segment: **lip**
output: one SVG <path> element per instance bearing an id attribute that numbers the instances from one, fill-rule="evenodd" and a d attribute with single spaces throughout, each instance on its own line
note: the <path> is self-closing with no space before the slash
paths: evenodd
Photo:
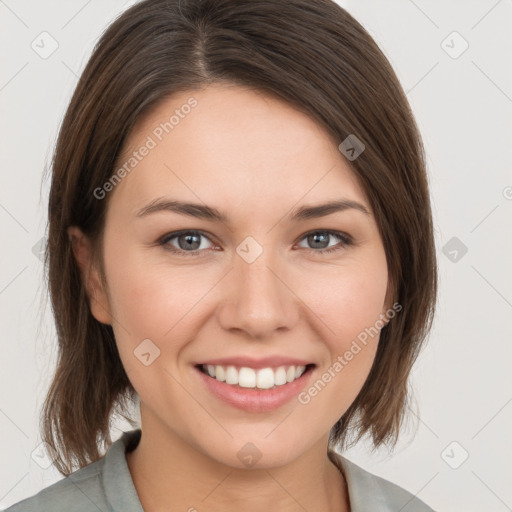
<path id="1" fill-rule="evenodd" d="M 270 356 L 258 359 L 245 356 L 237 356 L 237 357 L 213 359 L 197 363 L 197 366 L 203 365 L 213 365 L 243 367 L 247 367 L 255 369 L 268 368 L 266 367 L 276 368 L 280 366 L 305 366 L 312 365 L 312 362 L 300 359 L 283 356 Z"/>
<path id="2" fill-rule="evenodd" d="M 209 393 L 218 399 L 234 407 L 245 411 L 254 413 L 271 411 L 277 409 L 293 399 L 306 387 L 312 376 L 315 365 L 306 363 L 307 365 L 306 371 L 297 379 L 292 382 L 269 389 L 243 388 L 227 384 L 217 380 L 202 372 L 197 365 L 194 370 Z M 221 363 L 215 364 L 226 364 L 227 359 L 223 359 Z M 247 363 L 240 366 L 250 366 Z M 262 367 L 269 367 L 266 361 L 267 366 L 259 366 Z M 263 359 L 258 362 L 262 363 Z M 207 364 L 214 364 L 210 362 Z"/>

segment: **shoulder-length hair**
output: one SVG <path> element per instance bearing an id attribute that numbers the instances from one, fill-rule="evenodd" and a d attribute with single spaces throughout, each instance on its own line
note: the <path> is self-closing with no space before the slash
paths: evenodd
<path id="1" fill-rule="evenodd" d="M 101 457 L 98 444 L 110 445 L 111 416 L 118 410 L 126 412 L 127 402 L 137 397 L 120 360 L 111 326 L 102 324 L 92 316 L 84 284 L 67 233 L 68 226 L 78 226 L 93 242 L 94 257 L 104 278 L 102 263 L 102 240 L 108 197 L 99 201 L 94 191 L 111 178 L 123 145 L 137 120 L 173 92 L 198 90 L 218 81 L 248 86 L 274 95 L 315 119 L 339 144 L 352 134 L 364 143 L 365 150 L 349 164 L 371 203 L 385 251 L 393 300 L 403 308 L 381 331 L 377 353 L 368 377 L 356 399 L 331 430 L 331 442 L 347 447 L 351 430 L 353 444 L 367 433 L 375 445 L 395 446 L 409 400 L 407 378 L 431 327 L 437 291 L 437 269 L 431 211 L 423 143 L 404 92 L 389 62 L 367 31 L 346 11 L 331 0 L 143 0 L 122 13 L 101 36 L 79 80 L 62 123 L 51 164 L 52 178 L 49 200 L 48 241 L 45 258 L 49 291 L 58 337 L 58 358 L 55 374 L 42 408 L 40 426 L 43 440 L 52 448 L 56 468 L 65 475 Z"/>

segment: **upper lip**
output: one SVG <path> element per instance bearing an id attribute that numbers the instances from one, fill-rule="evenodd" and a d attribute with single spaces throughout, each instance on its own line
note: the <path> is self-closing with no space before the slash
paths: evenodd
<path id="1" fill-rule="evenodd" d="M 250 368 L 259 369 L 268 367 L 291 366 L 305 366 L 313 364 L 309 361 L 301 359 L 288 357 L 289 356 L 270 356 L 262 358 L 252 358 L 245 356 L 234 356 L 236 357 L 217 358 L 203 361 L 198 364 L 211 365 L 248 367 Z"/>

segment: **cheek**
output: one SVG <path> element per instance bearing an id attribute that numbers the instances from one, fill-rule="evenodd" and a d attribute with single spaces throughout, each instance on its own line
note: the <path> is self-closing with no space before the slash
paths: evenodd
<path id="1" fill-rule="evenodd" d="M 187 282 L 187 276 L 177 270 L 171 271 L 169 267 L 155 262 L 148 255 L 159 248 L 142 248 L 112 232 L 104 239 L 105 269 L 108 281 L 109 300 L 115 337 L 121 359 L 126 372 L 131 380 L 137 382 L 137 390 L 142 392 L 149 374 L 154 380 L 154 373 L 147 371 L 159 366 L 164 359 L 172 364 L 186 335 L 179 335 L 186 326 L 187 312 L 193 303 L 198 301 L 197 292 Z M 143 347 L 147 347 L 150 354 L 149 359 L 158 363 L 147 367 L 137 355 L 146 353 Z M 172 339 L 172 343 L 163 343 L 164 335 L 168 333 L 167 340 Z M 150 339 L 151 343 L 143 341 Z M 138 375 L 144 375 L 143 380 Z"/>
<path id="2" fill-rule="evenodd" d="M 155 409 L 161 411 L 168 410 L 170 406 L 186 402 L 187 397 L 180 394 L 180 389 L 174 385 L 173 375 L 177 374 L 180 355 L 198 328 L 194 305 L 200 310 L 200 299 L 205 295 L 208 281 L 205 276 L 193 271 L 191 265 L 186 271 L 182 268 L 174 268 L 150 260 L 142 251 L 132 253 L 121 259 L 114 257 L 110 259 L 110 268 L 105 269 L 109 277 L 110 301 L 114 322 L 115 339 L 123 366 L 130 380 L 143 401 L 149 403 L 158 404 Z M 146 360 L 149 364 L 145 366 L 144 353 L 150 353 Z"/>
<path id="3" fill-rule="evenodd" d="M 161 261 L 155 262 L 145 255 L 144 251 L 134 252 L 123 259 L 113 257 L 108 271 L 111 294 L 110 299 L 113 314 L 117 321 L 125 326 L 127 331 L 135 335 L 159 339 L 171 330 L 179 330 L 182 322 L 195 303 L 197 303 L 205 293 L 206 281 L 203 275 L 192 267 L 174 267 Z"/>
<path id="4" fill-rule="evenodd" d="M 325 415 L 334 422 L 342 415 L 355 399 L 367 378 L 377 351 L 385 303 L 387 284 L 387 267 L 384 253 L 379 251 L 376 257 L 360 263 L 341 266 L 333 273 L 332 266 L 327 266 L 315 276 L 315 287 L 310 289 L 310 293 L 303 292 L 304 300 L 321 320 L 321 337 L 329 352 L 329 357 L 320 368 L 314 386 L 306 391 L 303 403 L 310 403 L 313 407 L 326 406 L 316 410 L 315 414 Z"/>
<path id="5" fill-rule="evenodd" d="M 313 309 L 323 321 L 326 327 L 326 334 L 325 339 L 330 341 L 331 346 L 340 350 L 344 350 L 344 346 L 366 329 L 374 326 L 384 309 L 388 277 L 385 256 L 380 252 L 370 260 L 338 266 L 333 272 L 333 268 L 330 264 L 317 273 L 314 280 L 315 286 L 310 288 L 308 292 L 304 294 Z"/>

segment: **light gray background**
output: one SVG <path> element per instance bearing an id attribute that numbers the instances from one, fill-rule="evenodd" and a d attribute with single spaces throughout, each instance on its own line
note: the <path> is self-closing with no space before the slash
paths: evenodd
<path id="1" fill-rule="evenodd" d="M 510 63 L 512 5 L 510 0 L 455 1 L 395 0 L 391 1 L 345 0 L 341 4 L 366 27 L 390 59 L 408 95 L 425 142 L 428 158 L 441 280 L 439 308 L 429 344 L 418 361 L 412 376 L 415 404 L 410 413 L 410 426 L 392 456 L 382 450 L 372 455 L 364 442 L 345 455 L 365 468 L 410 490 L 439 511 L 512 511 L 511 465 L 512 387 L 510 380 L 512 284 L 510 265 L 512 249 L 512 214 L 511 137 L 512 75 Z M 43 167 L 49 163 L 61 118 L 95 41 L 112 19 L 133 2 L 89 0 L 47 1 L 0 0 L 0 52 L 1 152 L 0 224 L 1 228 L 0 293 L 1 334 L 0 355 L 0 508 L 4 508 L 63 478 L 53 467 L 40 467 L 38 417 L 55 361 L 54 330 L 49 308 L 43 309 L 44 290 L 42 264 L 33 250 L 45 233 L 48 183 L 41 183 Z M 44 30 L 50 33 L 60 46 L 45 60 L 30 47 Z M 457 31 L 470 47 L 455 59 L 464 42 L 452 32 Z M 126 424 L 119 421 L 113 437 L 117 438 Z M 455 236 L 460 247 L 444 246 Z M 460 243 L 468 248 L 462 256 Z"/>

